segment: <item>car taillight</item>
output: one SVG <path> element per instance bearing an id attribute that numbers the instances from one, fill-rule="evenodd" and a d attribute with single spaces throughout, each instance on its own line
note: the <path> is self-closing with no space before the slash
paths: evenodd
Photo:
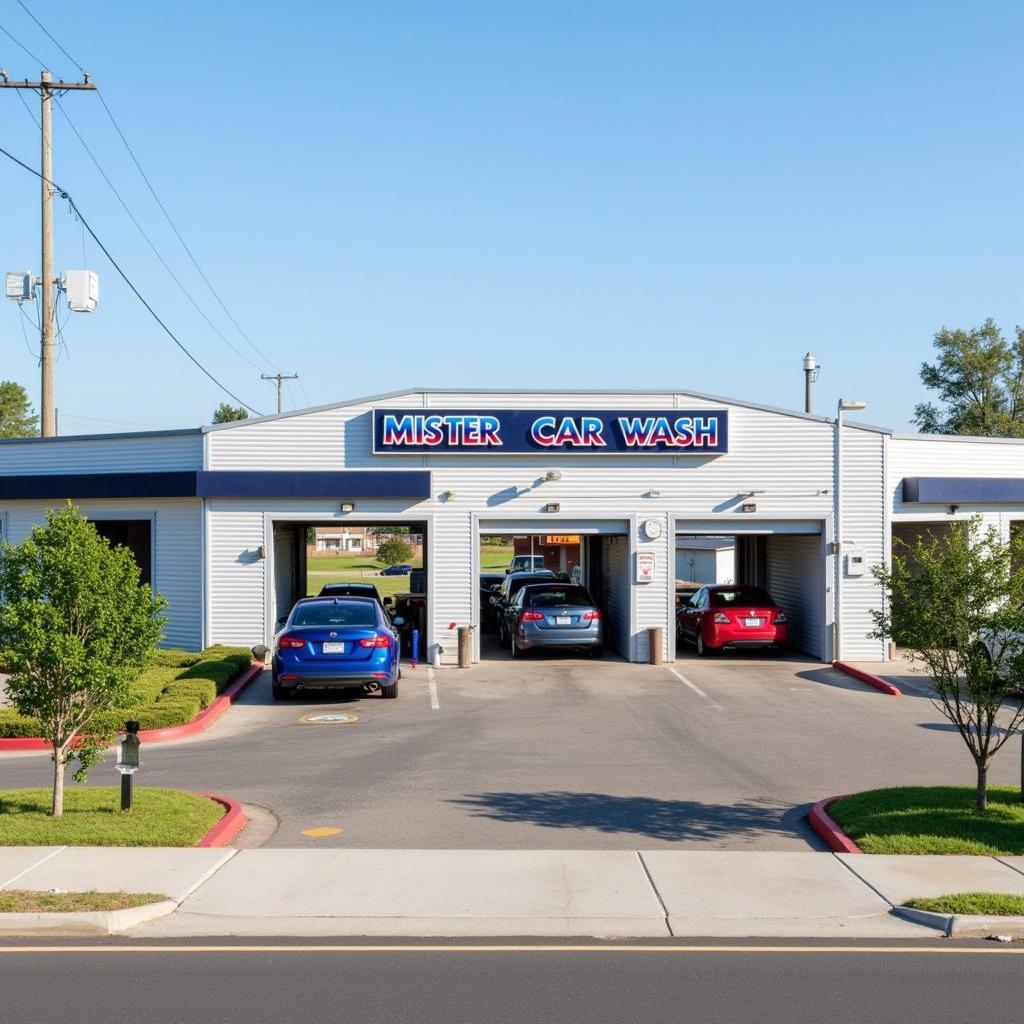
<path id="1" fill-rule="evenodd" d="M 361 647 L 368 648 L 384 648 L 390 646 L 392 638 L 387 634 L 378 634 L 372 637 L 360 639 L 359 643 Z"/>
<path id="2" fill-rule="evenodd" d="M 786 624 L 787 622 L 786 616 L 784 612 L 780 610 L 776 615 L 774 621 L 777 624 Z"/>
<path id="3" fill-rule="evenodd" d="M 523 611 L 520 615 L 520 621 L 542 621 L 545 617 L 542 613 L 531 611 Z"/>
<path id="4" fill-rule="evenodd" d="M 599 610 L 595 609 L 592 609 L 585 612 L 582 617 L 583 621 L 597 621 L 601 619 L 601 614 Z"/>
<path id="5" fill-rule="evenodd" d="M 713 617 L 713 622 L 720 624 L 729 624 L 730 620 L 728 616 L 721 612 L 716 612 Z"/>
<path id="6" fill-rule="evenodd" d="M 279 638 L 278 643 L 279 649 L 300 649 L 306 646 L 307 642 L 305 638 L 293 635 L 285 635 Z"/>

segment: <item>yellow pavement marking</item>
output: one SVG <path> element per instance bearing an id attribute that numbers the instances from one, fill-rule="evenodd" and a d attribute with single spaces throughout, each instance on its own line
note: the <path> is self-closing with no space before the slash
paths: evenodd
<path id="1" fill-rule="evenodd" d="M 520 944 L 490 945 L 315 945 L 100 945 L 0 946 L 0 955 L 27 953 L 134 953 L 183 953 L 272 952 L 308 954 L 316 952 L 339 953 L 426 953 L 434 952 L 489 953 L 659 953 L 666 954 L 717 953 L 804 954 L 878 954 L 981 955 L 1023 955 L 1024 947 L 976 947 L 952 948 L 945 946 L 804 946 L 652 945 L 524 945 Z"/>
<path id="2" fill-rule="evenodd" d="M 335 835 L 342 833 L 344 829 L 337 827 L 325 827 L 315 827 L 303 830 L 300 834 L 313 837 L 323 837 Z"/>

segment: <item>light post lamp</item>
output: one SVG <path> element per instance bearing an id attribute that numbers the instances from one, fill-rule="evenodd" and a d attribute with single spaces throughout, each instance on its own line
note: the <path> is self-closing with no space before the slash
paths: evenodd
<path id="1" fill-rule="evenodd" d="M 121 775 L 121 811 L 131 811 L 133 804 L 132 780 L 134 774 L 140 766 L 140 741 L 138 736 L 139 722 L 135 720 L 128 720 L 125 724 L 125 732 L 118 735 L 116 768 Z"/>
<path id="2" fill-rule="evenodd" d="M 843 443 L 843 413 L 866 409 L 866 402 L 839 399 L 835 423 L 836 437 L 835 445 L 834 500 L 834 539 L 832 547 L 834 562 L 834 608 L 833 661 L 841 660 L 842 654 L 842 582 L 843 576 L 842 553 L 842 465 Z"/>

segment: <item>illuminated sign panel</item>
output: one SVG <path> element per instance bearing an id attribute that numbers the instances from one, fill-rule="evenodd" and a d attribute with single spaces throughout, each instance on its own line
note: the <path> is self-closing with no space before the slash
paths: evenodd
<path id="1" fill-rule="evenodd" d="M 612 411 L 546 410 L 469 410 L 423 409 L 373 409 L 373 450 L 375 454 L 425 453 L 530 454 L 549 452 L 580 454 L 725 454 L 728 450 L 728 413 L 725 409 Z"/>

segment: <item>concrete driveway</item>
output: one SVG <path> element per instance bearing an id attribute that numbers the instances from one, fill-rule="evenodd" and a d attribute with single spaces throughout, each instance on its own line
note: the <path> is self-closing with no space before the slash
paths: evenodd
<path id="1" fill-rule="evenodd" d="M 284 703 L 273 703 L 266 674 L 208 732 L 192 740 L 146 747 L 137 782 L 224 793 L 272 812 L 250 832 L 251 841 L 274 846 L 341 846 L 370 848 L 607 849 L 690 848 L 806 850 L 821 848 L 803 822 L 809 804 L 822 797 L 880 785 L 972 782 L 972 765 L 960 740 L 923 696 L 887 697 L 813 661 L 771 656 L 684 657 L 670 666 L 655 667 L 541 654 L 512 662 L 505 655 L 467 670 L 406 669 L 398 701 L 319 694 Z M 1 755 L 2 786 L 48 785 L 50 767 L 46 755 Z M 996 760 L 992 783 L 1013 783 L 1019 766 L 1014 750 Z M 350 724 L 302 724 L 299 718 L 319 712 L 357 716 Z M 92 771 L 92 783 L 113 784 L 117 778 L 109 762 Z M 302 834 L 310 828 L 339 828 L 339 833 L 315 837 Z"/>

